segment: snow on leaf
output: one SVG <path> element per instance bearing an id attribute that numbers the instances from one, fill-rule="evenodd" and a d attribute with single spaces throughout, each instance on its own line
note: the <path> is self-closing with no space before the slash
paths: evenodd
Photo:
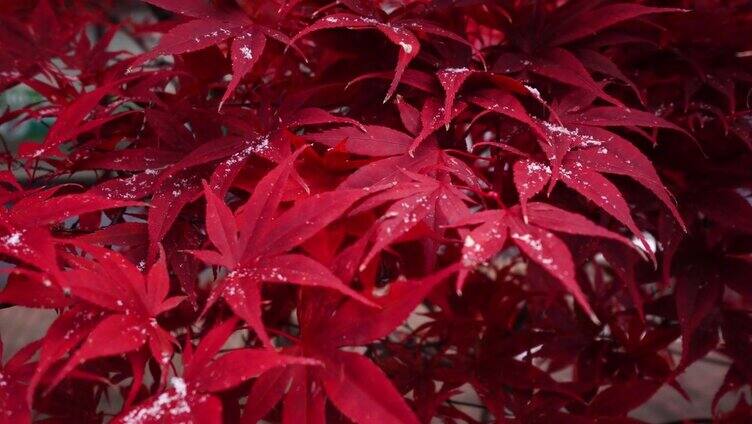
<path id="1" fill-rule="evenodd" d="M 173 55 L 191 52 L 203 49 L 222 42 L 231 37 L 237 25 L 220 20 L 212 19 L 196 19 L 176 26 L 168 32 L 164 34 L 155 48 L 149 52 L 140 56 L 131 66 L 132 67 L 145 63 L 161 55 Z"/>
<path id="2" fill-rule="evenodd" d="M 303 255 L 287 254 L 266 259 L 263 264 L 254 271 L 260 280 L 275 283 L 282 283 L 287 282 L 302 286 L 320 287 L 335 290 L 364 304 L 374 306 L 373 302 L 346 285 L 326 268 L 317 262 Z"/>
<path id="3" fill-rule="evenodd" d="M 258 232 L 262 230 L 263 226 L 273 218 L 282 199 L 283 191 L 289 177 L 293 170 L 295 159 L 303 152 L 304 146 L 278 164 L 276 168 L 265 175 L 258 183 L 249 200 L 237 210 L 236 217 L 240 234 L 240 245 L 247 245 L 249 239 Z"/>
<path id="4" fill-rule="evenodd" d="M 501 251 L 505 244 L 508 236 L 508 231 L 507 226 L 504 221 L 505 217 L 503 213 L 497 211 L 495 218 L 491 218 L 481 225 L 477 227 L 464 237 L 462 247 L 461 263 L 465 269 L 460 271 L 457 283 L 457 292 L 461 294 L 469 270 L 489 260 L 499 252 Z"/>
<path id="5" fill-rule="evenodd" d="M 58 371 L 48 387 L 48 391 L 57 384 L 76 367 L 88 360 L 101 357 L 115 355 L 133 351 L 141 347 L 147 340 L 147 331 L 143 323 L 137 317 L 117 314 L 107 317 L 97 324 L 88 336 L 81 347 L 73 353 L 65 365 Z"/>
<path id="6" fill-rule="evenodd" d="M 399 47 L 398 58 L 393 78 L 391 82 L 385 98 L 384 103 L 394 94 L 402 76 L 410 62 L 418 55 L 420 48 L 420 41 L 409 31 L 400 27 L 382 23 L 372 18 L 368 18 L 342 13 L 330 15 L 319 20 L 308 26 L 302 30 L 292 38 L 289 44 L 292 44 L 303 37 L 313 32 L 326 29 L 342 28 L 357 29 L 375 29 L 381 32 L 393 43 Z"/>
<path id="7" fill-rule="evenodd" d="M 466 68 L 444 68 L 437 73 L 437 76 L 445 92 L 444 111 L 444 125 L 449 125 L 452 117 L 451 112 L 453 109 L 456 95 L 462 85 L 467 78 L 472 75 L 473 71 Z"/>
<path id="8" fill-rule="evenodd" d="M 654 260 L 655 259 L 654 252 L 651 250 L 647 241 L 631 216 L 629 206 L 617 187 L 607 179 L 598 173 L 587 169 L 575 166 L 571 168 L 562 168 L 561 176 L 562 182 L 586 198 L 594 203 L 607 213 L 615 218 L 628 228 L 634 235 L 638 237 L 649 256 Z"/>
<path id="9" fill-rule="evenodd" d="M 565 161 L 566 165 L 571 168 L 577 164 L 586 168 L 595 170 L 602 173 L 609 173 L 627 176 L 633 179 L 648 189 L 660 199 L 663 204 L 667 207 L 677 221 L 683 226 L 683 220 L 677 209 L 673 198 L 662 182 L 649 159 L 637 148 L 633 144 L 614 134 L 598 128 L 591 128 L 587 129 L 581 128 L 581 131 L 604 141 L 598 146 L 593 145 L 570 152 Z"/>
<path id="10" fill-rule="evenodd" d="M 193 397 L 185 383 L 180 377 L 172 377 L 170 381 L 172 387 L 155 397 L 131 410 L 123 416 L 116 418 L 113 422 L 120 424 L 147 424 L 167 421 L 178 422 L 192 422 L 193 418 L 192 409 Z"/>
<path id="11" fill-rule="evenodd" d="M 622 106 L 622 101 L 612 96 L 605 92 L 576 57 L 568 51 L 561 48 L 552 48 L 539 57 L 532 58 L 529 68 L 532 72 L 559 82 L 585 90 L 589 93 L 606 101 L 617 106 Z"/>
<path id="12" fill-rule="evenodd" d="M 250 72 L 263 53 L 266 43 L 266 37 L 259 29 L 253 28 L 245 30 L 244 34 L 234 37 L 232 41 L 231 53 L 233 73 L 232 78 L 220 103 L 220 106 L 226 102 L 235 90 L 243 76 Z"/>
<path id="13" fill-rule="evenodd" d="M 608 238 L 620 242 L 626 246 L 632 247 L 632 243 L 625 237 L 597 225 L 581 215 L 575 214 L 545 203 L 536 202 L 528 204 L 528 218 L 529 224 L 556 232 L 560 232 L 577 235 Z"/>
<path id="14" fill-rule="evenodd" d="M 570 252 L 564 242 L 550 232 L 533 226 L 525 226 L 510 220 L 510 238 L 526 256 L 539 265 L 555 278 L 561 282 L 565 289 L 573 295 L 576 301 L 590 316 L 594 314 L 575 277 L 574 263 Z"/>
<path id="15" fill-rule="evenodd" d="M 526 159 L 515 162 L 513 166 L 513 175 L 514 183 L 518 193 L 523 214 L 527 220 L 527 204 L 529 199 L 541 192 L 550 178 L 551 174 L 551 170 L 549 166 L 541 162 Z"/>
<path id="16" fill-rule="evenodd" d="M 413 228 L 426 217 L 433 208 L 437 199 L 433 196 L 427 193 L 419 193 L 411 197 L 407 197 L 396 203 L 388 210 L 384 216 L 385 219 L 381 222 L 377 231 L 376 239 L 371 249 L 363 261 L 360 267 L 362 269 L 382 250 L 387 246 L 404 235 Z"/>

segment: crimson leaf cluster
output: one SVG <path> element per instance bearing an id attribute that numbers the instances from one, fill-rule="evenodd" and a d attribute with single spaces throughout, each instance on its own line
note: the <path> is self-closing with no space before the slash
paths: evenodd
<path id="1" fill-rule="evenodd" d="M 56 315 L 43 338 L 25 346 L 0 365 L 0 422 L 155 423 L 353 422 L 367 424 L 433 422 L 637 422 L 628 415 L 662 389 L 688 396 L 678 379 L 691 365 L 713 353 L 731 364 L 705 418 L 740 423 L 752 415 L 745 393 L 752 381 L 752 61 L 752 5 L 740 0 L 611 1 L 607 0 L 155 0 L 135 1 L 13 0 L 0 3 L 0 92 L 27 99 L 1 111 L 0 256 L 3 262 L 2 307 L 48 310 Z"/>

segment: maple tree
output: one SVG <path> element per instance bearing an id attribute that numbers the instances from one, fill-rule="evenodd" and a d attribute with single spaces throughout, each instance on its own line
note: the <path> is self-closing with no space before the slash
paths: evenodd
<path id="1" fill-rule="evenodd" d="M 690 398 L 679 377 L 712 353 L 730 364 L 704 418 L 720 422 L 746 422 L 752 414 L 746 393 L 752 380 L 752 130 L 752 7 L 744 0 L 455 0 L 127 0 L 13 0 L 0 3 L 0 93 L 21 99 L 0 109 L 0 199 L 1 308 L 45 310 L 56 317 L 44 334 L 0 362 L 0 424 L 36 421 L 90 423 L 352 422 L 365 424 L 434 422 L 638 422 L 636 412 L 662 389 Z"/>

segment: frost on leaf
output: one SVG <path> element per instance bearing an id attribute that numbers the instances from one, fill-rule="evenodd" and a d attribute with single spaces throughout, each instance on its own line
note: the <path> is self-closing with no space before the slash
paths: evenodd
<path id="1" fill-rule="evenodd" d="M 746 1 L 681 2 L 688 10 L 650 6 L 635 0 L 571 1 L 343 1 L 147 0 L 143 3 L 41 0 L 0 3 L 0 138 L 4 168 L 0 172 L 0 307 L 5 318 L 0 350 L 16 352 L 0 361 L 0 422 L 224 423 L 353 421 L 359 424 L 438 422 L 617 422 L 647 417 L 654 395 L 671 388 L 685 395 L 687 378 L 710 357 L 723 356 L 716 393 L 701 393 L 713 405 L 689 417 L 682 408 L 647 421 L 745 422 L 752 413 L 749 403 L 752 314 L 752 124 L 748 101 L 752 29 Z M 9 342 L 29 314 L 45 318 L 42 334 L 24 334 Z"/>

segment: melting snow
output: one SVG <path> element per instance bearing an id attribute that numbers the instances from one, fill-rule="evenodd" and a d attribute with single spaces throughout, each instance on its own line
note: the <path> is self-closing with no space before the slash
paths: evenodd
<path id="1" fill-rule="evenodd" d="M 551 170 L 549 166 L 541 163 L 539 162 L 529 162 L 527 165 L 527 169 L 528 173 L 532 174 L 537 173 L 542 171 L 550 175 L 551 171 Z"/>
<path id="2" fill-rule="evenodd" d="M 170 380 L 173 390 L 165 392 L 159 395 L 151 404 L 143 406 L 133 410 L 123 418 L 123 422 L 127 424 L 137 424 L 162 420 L 169 416 L 175 416 L 190 413 L 191 409 L 186 399 L 188 393 L 186 384 L 184 380 L 175 376 Z M 165 421 L 172 421 L 168 419 Z"/>
<path id="3" fill-rule="evenodd" d="M 15 232 L 11 234 L 0 238 L 0 242 L 4 243 L 7 247 L 17 247 L 21 245 L 21 241 L 22 233 L 20 232 Z"/>
<path id="4" fill-rule="evenodd" d="M 655 254 L 657 251 L 657 242 L 654 236 L 650 233 L 646 231 L 642 231 L 642 235 L 647 243 L 647 248 L 651 249 L 649 253 Z M 634 245 L 643 251 L 647 251 L 645 246 L 642 241 L 637 236 L 633 236 L 631 240 Z"/>
<path id="5" fill-rule="evenodd" d="M 171 383 L 174 388 L 176 392 L 179 396 L 184 397 L 187 395 L 187 387 L 184 380 L 182 378 L 174 377 L 171 379 Z"/>
<path id="6" fill-rule="evenodd" d="M 538 99 L 541 99 L 541 95 L 539 91 L 535 88 L 531 86 L 527 85 L 524 85 L 526 89 Z"/>
<path id="7" fill-rule="evenodd" d="M 253 153 L 259 153 L 264 151 L 268 149 L 269 143 L 269 137 L 262 137 L 258 142 L 258 144 L 248 146 L 241 151 L 234 154 L 225 162 L 225 165 L 233 165 L 239 162 L 244 160 Z"/>
<path id="8" fill-rule="evenodd" d="M 511 236 L 514 239 L 519 240 L 523 242 L 536 251 L 541 251 L 543 247 L 541 241 L 532 237 L 530 234 L 513 233 Z"/>
<path id="9" fill-rule="evenodd" d="M 401 46 L 405 53 L 409 54 L 412 52 L 413 48 L 413 46 L 407 43 L 403 42 L 399 42 L 400 47 Z"/>
<path id="10" fill-rule="evenodd" d="M 543 125 L 551 132 L 563 135 L 570 137 L 577 138 L 580 147 L 599 146 L 603 144 L 603 141 L 595 139 L 592 137 L 581 133 L 576 129 L 571 129 L 545 121 L 542 121 Z"/>
<path id="11" fill-rule="evenodd" d="M 242 46 L 240 49 L 240 51 L 245 59 L 252 60 L 253 58 L 253 54 L 252 50 L 248 47 L 246 46 Z"/>

